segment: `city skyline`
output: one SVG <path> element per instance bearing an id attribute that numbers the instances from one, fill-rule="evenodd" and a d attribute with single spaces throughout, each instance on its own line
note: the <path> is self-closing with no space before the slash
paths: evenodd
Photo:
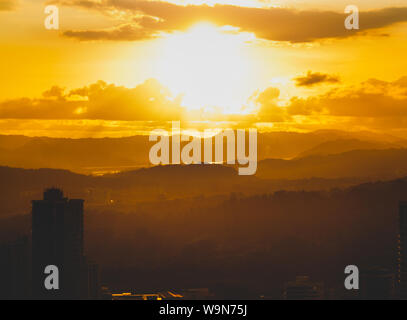
<path id="1" fill-rule="evenodd" d="M 61 189 L 47 188 L 44 192 L 44 200 L 33 200 L 32 217 L 32 240 L 27 235 L 14 241 L 9 244 L 0 246 L 0 253 L 2 258 L 0 283 L 3 285 L 0 294 L 1 299 L 19 298 L 28 299 L 90 299 L 137 300 L 166 300 L 195 299 L 206 300 L 222 298 L 220 293 L 207 288 L 194 289 L 188 288 L 175 290 L 169 289 L 156 292 L 153 285 L 146 293 L 141 293 L 134 288 L 128 287 L 125 293 L 111 293 L 107 285 L 106 279 L 100 279 L 99 266 L 93 263 L 88 263 L 84 255 L 84 232 L 83 221 L 84 217 L 83 200 L 65 198 Z M 301 275 L 296 277 L 295 281 L 286 281 L 281 291 L 280 299 L 295 300 L 354 299 L 370 300 L 397 299 L 405 299 L 405 253 L 404 247 L 406 227 L 405 221 L 406 215 L 406 201 L 400 201 L 398 211 L 398 242 L 394 241 L 394 247 L 397 246 L 398 258 L 393 260 L 393 267 L 388 269 L 378 266 L 369 266 L 363 265 L 360 271 L 361 280 L 356 290 L 348 289 L 342 288 L 328 286 L 323 282 L 312 281 L 308 276 Z M 47 269 L 51 266 L 56 267 L 59 272 L 54 280 L 58 279 L 58 289 L 46 289 L 47 275 Z M 233 291 L 233 297 L 250 297 L 250 299 L 270 299 L 258 293 L 254 296 L 246 296 L 243 292 Z M 9 258 L 5 259 L 5 254 L 9 254 Z M 13 272 L 11 278 L 8 272 Z"/>

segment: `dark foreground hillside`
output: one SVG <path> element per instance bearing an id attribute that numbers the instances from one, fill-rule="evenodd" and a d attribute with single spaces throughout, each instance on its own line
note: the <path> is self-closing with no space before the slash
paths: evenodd
<path id="1" fill-rule="evenodd" d="M 243 297 L 264 293 L 278 297 L 284 282 L 304 274 L 324 282 L 330 288 L 343 286 L 343 270 L 346 265 L 357 264 L 362 270 L 367 266 L 380 266 L 395 270 L 396 261 L 398 201 L 407 199 L 407 179 L 364 184 L 355 187 L 327 192 L 294 192 L 282 191 L 271 194 L 243 197 L 231 193 L 226 200 L 212 202 L 204 197 L 191 200 L 157 200 L 125 212 L 113 206 L 104 206 L 85 209 L 87 256 L 101 265 L 103 272 L 103 282 L 115 290 L 193 287 L 209 287 L 222 292 L 226 297 L 234 294 Z M 29 214 L 1 220 L 0 227 L 2 241 L 29 233 L 30 219 Z"/>

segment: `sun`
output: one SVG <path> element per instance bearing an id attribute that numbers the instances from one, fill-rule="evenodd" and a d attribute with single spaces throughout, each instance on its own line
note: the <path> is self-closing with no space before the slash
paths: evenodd
<path id="1" fill-rule="evenodd" d="M 253 78 L 253 68 L 246 43 L 251 38 L 250 34 L 239 33 L 231 28 L 219 28 L 209 23 L 198 23 L 185 32 L 168 35 L 163 41 L 161 48 L 162 51 L 154 64 L 156 77 L 175 94 L 182 94 L 182 104 L 189 110 L 201 110 L 207 112 L 227 114 L 241 113 L 244 105 L 252 91 L 250 84 Z"/>

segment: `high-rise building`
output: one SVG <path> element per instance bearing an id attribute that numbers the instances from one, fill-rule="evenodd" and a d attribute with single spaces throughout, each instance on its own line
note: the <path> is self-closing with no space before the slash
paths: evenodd
<path id="1" fill-rule="evenodd" d="M 43 200 L 36 200 L 32 201 L 32 270 L 33 292 L 34 298 L 43 299 L 80 299 L 87 298 L 88 285 L 87 274 L 87 267 L 84 256 L 84 217 L 83 208 L 84 200 L 78 199 L 69 199 L 64 197 L 62 191 L 58 189 L 52 188 L 44 191 Z M 59 290 L 48 290 L 45 288 L 44 281 L 47 276 L 44 272 L 47 265 L 53 265 L 57 267 L 59 271 Z"/>
<path id="2" fill-rule="evenodd" d="M 398 288 L 398 292 L 401 299 L 407 299 L 407 202 L 400 202 L 399 207 L 399 232 L 398 255 L 398 275 L 397 280 Z"/>

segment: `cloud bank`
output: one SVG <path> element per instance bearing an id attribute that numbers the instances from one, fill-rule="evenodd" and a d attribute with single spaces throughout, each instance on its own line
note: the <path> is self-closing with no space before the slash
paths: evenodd
<path id="1" fill-rule="evenodd" d="M 128 22 L 120 24 L 113 29 L 103 30 L 71 30 L 64 32 L 64 36 L 81 40 L 103 40 L 132 41 L 150 39 L 158 36 L 162 33 L 168 33 L 185 30 L 199 21 L 208 21 L 220 26 L 233 26 L 244 32 L 254 33 L 260 39 L 275 41 L 282 41 L 295 43 L 302 42 L 309 42 L 332 38 L 345 38 L 371 30 L 386 27 L 396 23 L 407 21 L 407 7 L 388 8 L 360 13 L 361 29 L 349 31 L 345 29 L 344 24 L 346 14 L 332 11 L 319 11 L 315 10 L 303 11 L 287 8 L 263 8 L 243 7 L 231 5 L 189 5 L 183 6 L 161 1 L 150 1 L 108 0 L 97 1 L 87 0 L 59 0 L 60 4 L 79 7 L 105 13 L 113 17 L 120 11 L 121 20 L 124 14 Z"/>
<path id="2" fill-rule="evenodd" d="M 0 119 L 79 120 L 136 121 L 171 121 L 175 120 L 190 121 L 232 121 L 249 126 L 259 123 L 270 123 L 291 128 L 301 128 L 306 129 L 308 124 L 312 123 L 314 130 L 346 122 L 348 129 L 353 126 L 377 129 L 403 129 L 407 127 L 407 75 L 395 81 L 388 82 L 375 79 L 371 79 L 356 86 L 343 86 L 332 89 L 323 94 L 315 95 L 306 98 L 295 96 L 284 106 L 279 105 L 280 92 L 278 88 L 270 87 L 263 91 L 255 93 L 250 99 L 259 108 L 251 114 L 207 114 L 199 112 L 191 112 L 182 106 L 182 96 L 175 97 L 163 86 L 157 80 L 151 79 L 133 88 L 122 87 L 100 81 L 91 85 L 69 91 L 59 87 L 55 86 L 43 93 L 42 97 L 35 99 L 23 98 L 0 102 Z"/>
<path id="3" fill-rule="evenodd" d="M 0 104 L 0 118 L 7 119 L 79 119 L 122 120 L 127 121 L 140 120 L 144 121 L 155 120 L 176 120 L 182 118 L 184 110 L 180 105 L 180 97 L 172 97 L 168 90 L 153 78 L 134 88 L 128 88 L 107 83 L 100 81 L 89 86 L 72 90 L 66 94 L 64 89 L 56 86 L 43 93 L 43 97 L 38 99 L 32 99 L 24 98 L 5 101 Z"/>
<path id="4" fill-rule="evenodd" d="M 258 121 L 292 122 L 299 117 L 304 121 L 312 120 L 321 127 L 325 124 L 327 124 L 327 120 L 334 121 L 345 121 L 351 126 L 363 126 L 376 129 L 397 128 L 404 129 L 407 125 L 407 77 L 403 77 L 395 81 L 388 82 L 375 79 L 371 79 L 356 86 L 337 88 L 331 90 L 324 94 L 313 96 L 306 98 L 292 97 L 289 103 L 283 107 L 277 105 L 279 94 L 278 89 L 271 87 L 260 93 L 255 101 L 259 104 Z"/>

